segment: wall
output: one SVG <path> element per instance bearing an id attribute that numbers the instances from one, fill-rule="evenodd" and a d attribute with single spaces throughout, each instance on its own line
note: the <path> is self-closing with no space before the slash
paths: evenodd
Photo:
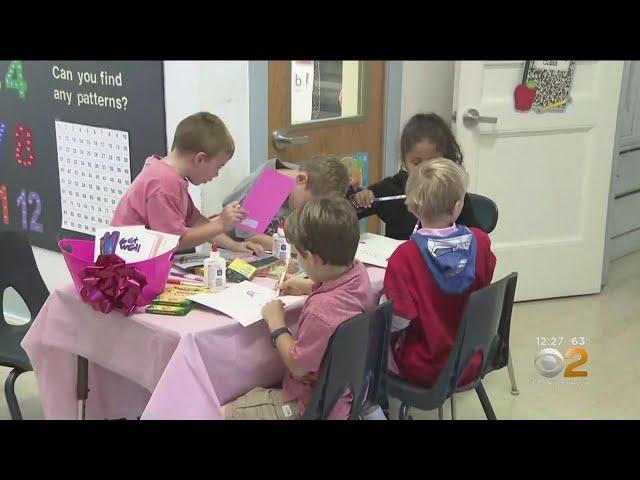
<path id="1" fill-rule="evenodd" d="M 454 78 L 454 61 L 403 61 L 401 105 L 401 129 L 413 114 L 433 112 L 441 116 L 450 124 L 451 120 Z"/>
<path id="2" fill-rule="evenodd" d="M 626 61 L 617 123 L 616 144 L 611 189 L 609 216 L 609 234 L 608 253 L 611 261 L 640 249 L 640 217 L 637 213 L 640 209 L 640 61 Z"/>
<path id="3" fill-rule="evenodd" d="M 165 100 L 167 131 L 167 143 L 169 148 L 178 122 L 186 116 L 197 111 L 205 110 L 217 114 L 226 124 L 235 140 L 236 150 L 233 158 L 222 170 L 219 177 L 200 189 L 191 187 L 190 193 L 205 215 L 218 211 L 224 196 L 231 192 L 234 185 L 249 173 L 250 144 L 249 133 L 249 61 L 166 61 L 165 66 Z M 36 262 L 46 284 L 50 291 L 70 283 L 71 279 L 61 254 L 33 246 Z M 29 315 L 25 305 L 15 291 L 10 290 L 5 293 L 4 310 L 7 320 L 16 323 L 24 322 Z"/>
<path id="4" fill-rule="evenodd" d="M 399 155 L 401 130 L 408 120 L 416 113 L 423 113 L 434 112 L 441 116 L 450 124 L 453 99 L 454 71 L 455 61 L 406 61 L 400 62 L 392 61 L 387 63 L 386 78 L 386 96 L 384 145 L 385 159 L 384 170 L 386 175 L 393 175 L 400 167 Z"/>

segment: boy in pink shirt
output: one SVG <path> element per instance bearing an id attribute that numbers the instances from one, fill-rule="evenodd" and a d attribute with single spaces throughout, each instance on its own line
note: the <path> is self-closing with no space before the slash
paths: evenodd
<path id="1" fill-rule="evenodd" d="M 144 167 L 119 202 L 111 222 L 111 226 L 143 225 L 149 229 L 181 236 L 177 250 L 192 248 L 215 238 L 222 247 L 238 251 L 254 251 L 261 254 L 263 249 L 248 242 L 237 242 L 222 233 L 231 229 L 244 218 L 246 212 L 235 202 L 229 203 L 213 221 L 201 215 L 188 194 L 188 181 L 197 186 L 206 183 L 218 176 L 219 171 L 233 155 L 235 147 L 234 142 L 224 123 L 216 116 L 207 112 L 200 112 L 185 118 L 177 126 L 171 151 L 166 157 L 152 156 L 147 159 Z"/>
<path id="2" fill-rule="evenodd" d="M 374 306 L 374 298 L 366 268 L 354 259 L 360 237 L 357 217 L 351 204 L 345 198 L 324 198 L 311 200 L 303 206 L 291 213 L 285 227 L 286 238 L 295 246 L 298 253 L 298 261 L 313 282 L 287 282 L 287 288 L 281 288 L 281 294 L 309 294 L 301 312 L 295 340 L 284 324 L 285 313 L 281 300 L 274 300 L 263 306 L 262 315 L 270 330 L 273 344 L 287 369 L 281 388 L 256 388 L 224 407 L 225 419 L 301 419 L 317 381 L 322 361 L 332 335 L 340 324 Z M 351 407 L 352 397 L 350 392 L 345 392 L 331 412 L 328 419 L 348 419 Z"/>

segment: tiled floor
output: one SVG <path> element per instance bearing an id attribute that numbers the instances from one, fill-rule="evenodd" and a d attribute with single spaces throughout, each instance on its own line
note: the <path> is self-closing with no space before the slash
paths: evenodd
<path id="1" fill-rule="evenodd" d="M 511 345 L 519 396 L 511 395 L 507 369 L 490 374 L 486 379 L 485 386 L 497 417 L 503 419 L 640 419 L 640 352 L 637 344 L 640 339 L 640 251 L 615 262 L 611 270 L 609 283 L 599 295 L 520 303 L 515 306 L 512 319 Z M 560 376 L 552 378 L 550 383 L 539 383 L 543 380 L 534 369 L 533 361 L 538 349 L 536 337 L 564 337 L 564 342 L 558 349 L 563 352 L 569 347 L 571 337 L 586 337 L 586 347 L 589 355 L 587 363 L 580 368 L 588 371 L 588 377 L 576 380 L 572 383 Z M 27 373 L 18 378 L 16 389 L 25 419 L 43 419 L 43 413 L 37 394 L 37 386 L 33 373 Z M 456 397 L 457 418 L 462 419 L 483 419 L 484 415 L 474 391 L 460 394 Z M 415 419 L 437 419 L 437 412 L 421 412 L 413 409 L 410 413 Z M 8 419 L 9 415 L 4 397 L 0 394 L 0 419 Z M 2 383 L 9 370 L 0 366 Z M 396 416 L 397 404 L 392 402 L 392 419 Z M 450 418 L 448 401 L 445 410 L 445 418 Z"/>

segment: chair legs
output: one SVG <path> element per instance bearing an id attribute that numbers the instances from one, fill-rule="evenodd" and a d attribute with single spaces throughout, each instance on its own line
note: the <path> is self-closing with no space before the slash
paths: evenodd
<path id="1" fill-rule="evenodd" d="M 17 399 L 15 392 L 15 383 L 18 376 L 26 371 L 16 368 L 14 368 L 8 375 L 5 382 L 5 395 L 8 407 L 10 414 L 12 420 L 22 420 L 22 416 Z"/>
<path id="2" fill-rule="evenodd" d="M 399 410 L 399 420 L 408 420 L 408 411 L 409 407 L 405 403 L 401 403 Z"/>
<path id="3" fill-rule="evenodd" d="M 76 391 L 78 403 L 78 416 L 79 420 L 86 420 L 86 404 L 88 396 L 88 360 L 82 356 L 78 356 L 77 359 L 77 391 Z"/>
<path id="4" fill-rule="evenodd" d="M 451 411 L 452 420 L 456 420 L 455 400 L 455 394 L 452 393 L 450 397 Z"/>
<path id="5" fill-rule="evenodd" d="M 475 389 L 483 409 L 486 416 L 488 420 L 497 420 L 494 412 L 490 402 L 483 385 L 480 381 Z"/>
<path id="6" fill-rule="evenodd" d="M 516 383 L 515 375 L 513 367 L 511 354 L 509 350 L 508 357 L 508 362 L 507 366 L 511 385 L 511 394 L 514 395 L 519 395 L 519 392 Z"/>

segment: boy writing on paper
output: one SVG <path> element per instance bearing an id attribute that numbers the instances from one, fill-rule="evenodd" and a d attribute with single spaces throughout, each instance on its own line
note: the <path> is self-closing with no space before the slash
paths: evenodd
<path id="1" fill-rule="evenodd" d="M 308 294 L 300 315 L 296 337 L 286 328 L 284 306 L 280 300 L 272 300 L 262 308 L 262 315 L 270 330 L 272 342 L 287 369 L 281 388 L 256 388 L 223 407 L 226 419 L 301 419 L 316 383 L 321 364 L 330 339 L 340 324 L 374 306 L 374 298 L 366 268 L 354 258 L 360 238 L 358 220 L 352 205 L 345 198 L 324 198 L 311 200 L 291 214 L 285 226 L 286 237 L 298 251 L 298 261 L 313 282 L 308 291 L 300 293 Z M 350 392 L 346 392 L 337 402 L 328 418 L 333 419 L 348 419 L 352 400 Z"/>
<path id="2" fill-rule="evenodd" d="M 121 199 L 115 210 L 111 225 L 117 227 L 122 226 L 143 225 L 149 229 L 180 236 L 178 250 L 188 249 L 216 239 L 221 246 L 236 251 L 261 251 L 260 247 L 247 242 L 236 242 L 222 233 L 231 229 L 246 216 L 238 202 L 229 202 L 218 216 L 211 220 L 201 215 L 188 194 L 188 181 L 197 186 L 206 183 L 218 176 L 219 170 L 232 158 L 235 148 L 234 141 L 224 123 L 216 116 L 207 112 L 199 112 L 185 118 L 178 124 L 170 153 L 164 157 L 153 155 L 147 159 L 141 173 L 137 176 Z"/>

